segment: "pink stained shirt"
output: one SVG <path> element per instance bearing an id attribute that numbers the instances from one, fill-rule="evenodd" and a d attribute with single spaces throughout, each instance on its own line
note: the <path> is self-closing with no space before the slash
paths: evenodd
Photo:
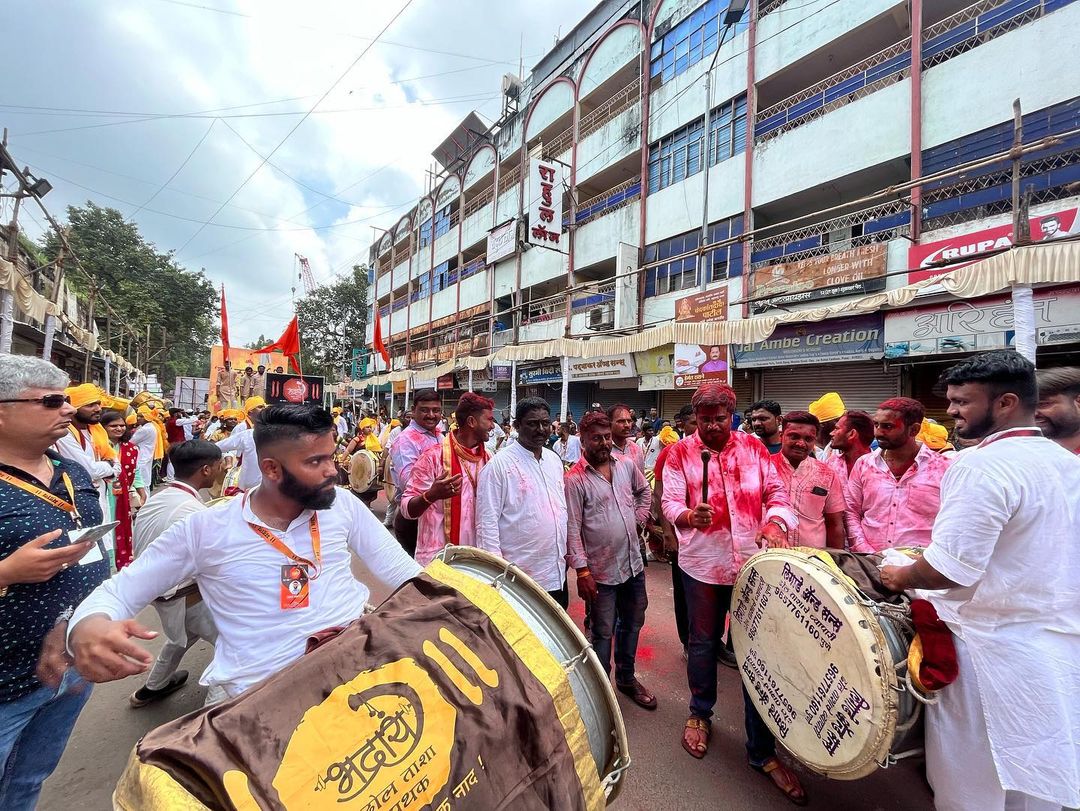
<path id="1" fill-rule="evenodd" d="M 825 514 L 845 514 L 846 505 L 843 487 L 834 469 L 810 455 L 795 469 L 782 452 L 772 455 L 773 463 L 791 498 L 793 508 L 798 516 L 798 525 L 789 532 L 789 542 L 794 546 L 803 546 L 824 549 L 828 545 L 825 520 Z"/>
<path id="2" fill-rule="evenodd" d="M 623 449 L 613 444 L 611 452 L 613 457 L 632 462 L 643 474 L 645 469 L 644 464 L 644 451 L 632 438 L 628 438 Z"/>
<path id="3" fill-rule="evenodd" d="M 921 444 L 914 463 L 898 481 L 892 474 L 879 449 L 861 457 L 851 469 L 846 490 L 847 508 L 846 523 L 850 547 L 854 552 L 872 553 L 895 547 L 927 547 L 931 541 L 931 531 L 940 507 L 940 483 L 951 461 Z"/>
<path id="4" fill-rule="evenodd" d="M 438 430 L 434 433 L 429 432 L 422 427 L 414 420 L 409 426 L 402 430 L 389 450 L 391 461 L 391 475 L 396 486 L 403 492 L 407 486 L 414 465 L 422 453 L 430 447 L 439 445 L 441 434 Z"/>
<path id="5" fill-rule="evenodd" d="M 716 585 L 732 585 L 744 563 L 759 550 L 757 536 L 764 523 L 775 516 L 791 528 L 797 527 L 797 519 L 786 489 L 775 469 L 764 445 L 757 439 L 734 431 L 720 454 L 714 452 L 709 467 L 709 503 L 721 517 L 727 515 L 727 521 L 719 521 L 707 530 L 674 527 L 679 543 L 679 567 L 698 582 Z M 705 446 L 696 433 L 669 447 L 663 467 L 663 514 L 673 525 L 681 515 L 701 501 L 702 469 L 701 453 Z"/>
<path id="6" fill-rule="evenodd" d="M 415 559 L 422 566 L 427 566 L 448 542 L 445 530 L 444 509 L 449 508 L 449 500 L 436 500 L 421 515 L 418 521 Z M 401 500 L 401 507 L 406 516 L 411 515 L 407 508 L 412 499 L 419 499 L 444 472 L 443 447 L 442 442 L 426 449 L 411 468 L 411 475 Z M 476 547 L 476 513 L 475 484 L 484 463 L 470 464 L 467 460 L 461 459 L 462 477 L 460 494 L 460 524 L 458 545 Z"/>

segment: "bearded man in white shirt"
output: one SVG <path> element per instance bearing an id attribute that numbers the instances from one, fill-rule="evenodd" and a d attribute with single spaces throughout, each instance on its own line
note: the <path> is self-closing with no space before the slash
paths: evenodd
<path id="1" fill-rule="evenodd" d="M 1072 453 L 1043 436 L 1035 424 L 1037 393 L 1034 365 L 1013 350 L 979 355 L 945 371 L 949 411 L 960 439 L 981 439 L 981 444 L 958 455 L 941 481 L 941 508 L 933 527 L 932 540 L 921 559 L 906 567 L 883 566 L 881 582 L 895 591 L 918 589 L 953 632 L 959 673 L 955 682 L 940 690 L 937 702 L 926 708 L 926 763 L 938 811 L 1044 810 L 1080 807 L 1080 616 L 1080 567 L 1074 545 L 1080 534 L 1080 464 Z"/>
<path id="2" fill-rule="evenodd" d="M 307 638 L 316 631 L 353 621 L 361 615 L 369 595 L 368 587 L 354 578 L 350 566 L 353 553 L 364 560 L 374 577 L 393 590 L 422 571 L 367 508 L 347 494 L 338 498 L 335 430 L 330 414 L 314 404 L 272 406 L 262 413 L 253 433 L 263 479 L 259 487 L 219 507 L 202 511 L 169 528 L 135 561 L 79 605 L 69 625 L 68 645 L 82 674 L 93 682 L 111 681 L 146 671 L 153 657 L 133 640 L 153 638 L 156 634 L 131 619 L 158 596 L 194 579 L 218 630 L 214 658 L 200 680 L 207 687 L 221 687 L 231 699 L 303 656 Z"/>
<path id="3" fill-rule="evenodd" d="M 551 429 L 550 405 L 540 398 L 525 398 L 517 403 L 514 426 L 518 438 L 483 467 L 478 478 L 476 499 L 477 521 L 477 546 L 514 563 L 546 590 L 564 609 L 568 607 L 568 594 L 566 586 L 567 516 L 562 462 L 556 454 L 544 446 Z"/>

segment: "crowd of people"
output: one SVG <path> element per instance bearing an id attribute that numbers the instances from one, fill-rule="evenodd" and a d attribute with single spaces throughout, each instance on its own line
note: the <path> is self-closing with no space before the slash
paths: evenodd
<path id="1" fill-rule="evenodd" d="M 0 356 L 0 672 L 0 808 L 33 809 L 42 782 L 54 769 L 93 683 L 146 674 L 129 701 L 136 708 L 161 700 L 187 683 L 182 657 L 200 639 L 214 643 L 214 659 L 201 676 L 209 704 L 237 695 L 299 658 L 311 634 L 355 620 L 364 610 L 370 590 L 353 576 L 349 560 L 358 555 L 379 582 L 392 589 L 416 575 L 447 545 L 477 546 L 517 565 L 566 610 L 572 588 L 586 605 L 586 632 L 619 691 L 645 711 L 657 708 L 657 696 L 637 677 L 637 640 L 647 620 L 646 568 L 651 559 L 670 565 L 675 629 L 683 648 L 690 699 L 681 745 L 695 759 L 707 756 L 717 695 L 717 663 L 734 666 L 728 615 L 734 583 L 746 561 L 763 548 L 792 546 L 874 553 L 905 546 L 927 550 L 912 567 L 883 566 L 881 581 L 893 590 L 922 589 L 955 635 L 960 675 L 927 711 L 927 771 L 939 809 L 1054 808 L 1080 805 L 1077 725 L 1080 643 L 1076 565 L 1067 540 L 1080 532 L 1080 368 L 1036 370 L 1015 352 L 992 352 L 960 362 L 945 374 L 953 430 L 926 418 L 923 405 L 907 397 L 888 398 L 871 413 L 847 408 L 835 391 L 807 404 L 761 400 L 740 412 L 732 388 L 709 382 L 670 420 L 619 404 L 556 421 L 546 400 L 525 397 L 506 415 L 480 393 L 464 393 L 448 414 L 436 390 L 416 390 L 408 407 L 391 419 L 385 410 L 359 415 L 346 407 L 268 405 L 243 375 L 216 380 L 221 410 L 195 414 L 144 406 L 133 411 L 90 384 L 71 386 L 63 372 L 43 360 Z M 808 801 L 796 772 L 779 758 L 773 735 L 744 689 L 747 762 L 796 805 Z M 166 641 L 156 659 L 138 642 L 156 636 L 135 619 L 147 605 L 156 609 Z M 382 488 L 390 497 L 383 523 L 369 509 Z"/>

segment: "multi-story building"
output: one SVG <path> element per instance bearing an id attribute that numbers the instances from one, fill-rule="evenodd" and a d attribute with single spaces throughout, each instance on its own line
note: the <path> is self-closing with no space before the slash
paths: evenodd
<path id="1" fill-rule="evenodd" d="M 908 284 L 926 273 L 920 265 L 985 247 L 1012 230 L 1011 164 L 1003 160 L 912 187 L 910 181 L 1004 152 L 1013 140 L 1013 101 L 1022 103 L 1024 143 L 1061 134 L 1050 147 L 1024 154 L 1021 180 L 1032 216 L 1046 219 L 1046 238 L 1080 232 L 1076 183 L 1080 178 L 1080 55 L 1068 32 L 1080 30 L 1080 2 L 1052 0 L 756 0 L 743 12 L 726 0 L 604 0 L 519 82 L 504 80 L 507 111 L 490 129 L 470 115 L 434 154 L 443 169 L 436 186 L 371 249 L 372 300 L 396 367 L 420 370 L 411 385 L 431 385 L 421 371 L 457 356 L 486 355 L 507 344 L 631 333 L 676 318 L 676 301 L 696 292 L 727 289 L 727 319 L 816 307 Z M 932 384 L 954 353 L 1009 342 L 998 299 L 965 303 L 962 324 L 934 315 L 955 313 L 956 300 L 941 292 L 919 297 L 917 313 L 893 311 L 782 327 L 768 346 L 728 347 L 732 380 L 743 404 L 756 397 L 778 398 L 786 409 L 803 408 L 827 389 L 838 390 L 851 407 L 871 407 L 888 396 L 909 392 L 940 408 Z M 608 366 L 570 368 L 567 399 L 576 416 L 591 402 L 624 402 L 670 415 L 692 392 L 676 385 L 670 344 Z M 563 251 L 529 244 L 530 161 L 538 157 L 563 165 Z M 1053 330 L 1080 322 L 1080 288 L 1035 291 L 1042 327 L 1050 337 L 1039 356 L 1076 348 L 1080 330 Z M 538 394 L 558 402 L 564 375 L 558 359 L 516 364 L 517 395 Z M 479 371 L 473 382 L 508 403 L 510 384 Z M 465 387 L 465 373 L 438 380 L 441 389 Z M 895 194 L 870 196 L 895 185 Z"/>

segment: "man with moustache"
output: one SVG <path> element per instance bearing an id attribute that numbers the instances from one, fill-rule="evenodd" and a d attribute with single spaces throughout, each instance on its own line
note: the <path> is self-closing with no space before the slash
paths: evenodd
<path id="1" fill-rule="evenodd" d="M 633 464 L 644 474 L 645 469 L 643 449 L 634 441 L 631 435 L 634 427 L 634 422 L 631 409 L 623 404 L 616 404 L 607 410 L 606 414 L 611 424 L 612 454 Z M 583 436 L 581 440 L 584 446 Z M 581 430 L 579 425 L 579 434 Z"/>
<path id="2" fill-rule="evenodd" d="M 269 406 L 260 416 L 253 433 L 263 480 L 257 488 L 220 507 L 195 514 L 165 530 L 132 564 L 92 593 L 74 612 L 67 639 L 80 673 L 93 682 L 108 682 L 147 671 L 154 657 L 134 640 L 155 638 L 156 634 L 132 619 L 156 598 L 193 579 L 218 630 L 214 657 L 200 680 L 206 687 L 219 687 L 230 699 L 291 663 L 304 654 L 307 638 L 319 630 L 348 623 L 361 615 L 370 590 L 351 573 L 351 554 L 359 556 L 377 579 L 393 589 L 422 571 L 357 498 L 337 497 L 334 425 L 329 413 L 315 404 Z"/>
<path id="3" fill-rule="evenodd" d="M 1064 367 L 1041 370 L 1037 373 L 1039 398 L 1035 414 L 1035 424 L 1042 430 L 1043 435 L 1075 454 L 1080 454 L 1080 367 Z"/>
<path id="4" fill-rule="evenodd" d="M 100 425 L 102 392 L 92 383 L 84 383 L 79 385 L 68 387 L 65 392 L 76 411 L 72 418 L 68 431 L 56 441 L 55 447 L 60 456 L 81 466 L 91 478 L 99 494 L 103 515 L 109 515 L 105 484 L 115 477 L 117 471 L 114 466 L 116 454 L 106 433 Z"/>
<path id="5" fill-rule="evenodd" d="M 782 443 L 781 451 L 772 456 L 774 467 L 787 488 L 799 523 L 788 532 L 791 545 L 817 548 L 844 549 L 846 537 L 844 528 L 845 510 L 844 490 L 834 470 L 814 456 L 813 451 L 821 425 L 817 417 L 810 412 L 790 412 L 783 417 Z"/>
<path id="6" fill-rule="evenodd" d="M 845 494 L 850 472 L 856 461 L 872 451 L 870 446 L 874 439 L 874 426 L 872 418 L 866 412 L 855 410 L 848 410 L 837 422 L 830 435 L 831 447 L 836 453 L 831 454 L 825 462 L 836 474 Z"/>
<path id="7" fill-rule="evenodd" d="M 434 389 L 419 389 L 414 395 L 412 413 L 414 418 L 401 432 L 391 446 L 390 453 L 392 479 L 397 489 L 395 498 L 400 506 L 400 498 L 408 487 L 413 467 L 424 451 L 431 447 L 439 444 L 442 434 L 442 407 L 438 392 Z M 412 557 L 416 552 L 418 527 L 417 520 L 410 518 L 397 508 L 393 522 L 394 532 L 403 549 Z"/>

